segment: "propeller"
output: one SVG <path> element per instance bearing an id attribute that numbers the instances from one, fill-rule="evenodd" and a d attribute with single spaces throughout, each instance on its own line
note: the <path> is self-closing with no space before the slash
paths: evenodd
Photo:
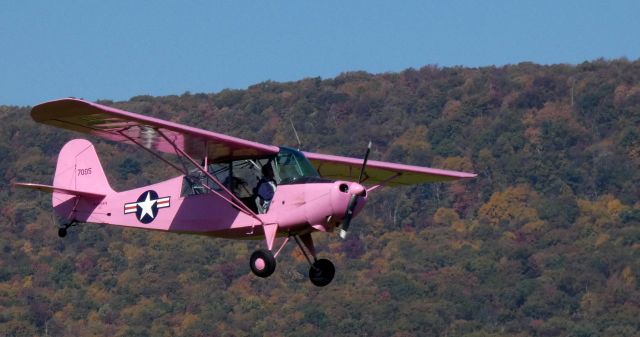
<path id="1" fill-rule="evenodd" d="M 364 157 L 363 165 L 362 165 L 358 181 L 358 183 L 362 183 L 366 166 L 371 149 L 372 144 L 370 140 Z"/>
<path id="2" fill-rule="evenodd" d="M 340 230 L 339 235 L 342 239 L 346 239 L 348 233 L 348 229 L 350 225 L 355 209 L 357 205 L 357 195 L 352 195 L 349 202 L 346 213 L 345 214 L 344 221 L 342 225 Z M 359 185 L 363 180 L 366 166 L 371 149 L 372 144 L 370 140 L 365 154 L 364 159 L 359 176 L 358 181 Z"/>

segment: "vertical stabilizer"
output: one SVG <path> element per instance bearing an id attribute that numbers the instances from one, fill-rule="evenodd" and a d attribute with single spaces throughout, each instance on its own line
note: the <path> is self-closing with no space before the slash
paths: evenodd
<path id="1" fill-rule="evenodd" d="M 84 139 L 74 139 L 65 144 L 59 154 L 53 184 L 54 187 L 72 190 L 84 191 L 107 195 L 115 193 L 108 183 L 107 178 L 101 165 L 95 149 L 92 143 Z M 54 193 L 53 198 L 53 205 L 54 207 L 68 200 L 71 196 L 58 193 Z"/>

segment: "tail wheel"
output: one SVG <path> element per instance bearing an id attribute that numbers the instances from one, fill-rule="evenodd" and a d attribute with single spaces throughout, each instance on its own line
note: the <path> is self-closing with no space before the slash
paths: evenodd
<path id="1" fill-rule="evenodd" d="M 58 230 L 58 235 L 60 238 L 64 238 L 67 234 L 68 230 L 66 230 L 70 227 L 75 226 L 79 223 L 76 222 L 76 220 L 73 220 L 69 223 L 64 225 L 64 227 L 60 227 Z"/>
<path id="2" fill-rule="evenodd" d="M 309 276 L 310 280 L 314 285 L 319 287 L 323 287 L 329 284 L 333 279 L 335 275 L 335 268 L 333 264 L 330 260 L 324 259 L 320 259 L 315 262 L 311 265 L 309 272 Z"/>
<path id="3" fill-rule="evenodd" d="M 267 250 L 260 249 L 255 251 L 251 256 L 250 261 L 250 266 L 252 271 L 256 276 L 264 278 L 269 277 L 275 270 L 276 266 L 276 262 L 275 258 L 271 252 Z"/>

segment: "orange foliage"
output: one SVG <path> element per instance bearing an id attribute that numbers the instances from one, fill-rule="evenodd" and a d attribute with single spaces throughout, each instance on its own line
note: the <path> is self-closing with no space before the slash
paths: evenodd
<path id="1" fill-rule="evenodd" d="M 492 226 L 505 226 L 508 228 L 519 228 L 524 225 L 531 223 L 536 223 L 540 221 L 537 210 L 531 206 L 538 202 L 539 195 L 530 189 L 527 185 L 519 185 L 515 187 L 510 187 L 503 191 L 494 193 L 488 202 L 483 205 L 479 210 L 478 217 L 481 223 L 488 224 Z"/>

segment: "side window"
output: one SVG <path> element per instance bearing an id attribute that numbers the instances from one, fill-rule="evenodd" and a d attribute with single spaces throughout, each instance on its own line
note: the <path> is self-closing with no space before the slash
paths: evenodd
<path id="1" fill-rule="evenodd" d="M 266 158 L 261 160 L 242 160 L 231 162 L 210 164 L 207 171 L 212 175 L 238 198 L 252 198 L 254 195 L 254 189 L 257 185 L 261 177 L 260 169 L 262 165 L 268 163 Z M 194 168 L 188 176 L 183 177 L 182 196 L 197 195 L 211 193 L 211 189 L 215 191 L 222 191 L 222 188 L 213 180 L 206 176 L 203 172 Z"/>
<path id="2" fill-rule="evenodd" d="M 210 193 L 210 189 L 217 191 L 221 191 L 221 188 L 210 178 L 197 168 L 193 168 L 188 175 L 184 176 L 182 186 L 181 195 L 186 196 L 206 194 Z M 223 179 L 228 176 L 228 169 L 226 169 L 219 164 L 213 164 L 208 166 L 208 171 L 218 179 Z"/>
<path id="3" fill-rule="evenodd" d="M 181 196 L 199 195 L 208 193 L 208 190 L 205 189 L 200 182 L 200 178 L 194 174 L 191 174 L 183 177 L 183 180 L 181 192 Z"/>
<path id="4" fill-rule="evenodd" d="M 259 175 L 258 162 L 254 160 L 242 160 L 233 162 L 232 169 L 232 179 L 227 187 L 239 198 L 248 198 L 254 196 L 254 189 L 260 179 Z"/>

